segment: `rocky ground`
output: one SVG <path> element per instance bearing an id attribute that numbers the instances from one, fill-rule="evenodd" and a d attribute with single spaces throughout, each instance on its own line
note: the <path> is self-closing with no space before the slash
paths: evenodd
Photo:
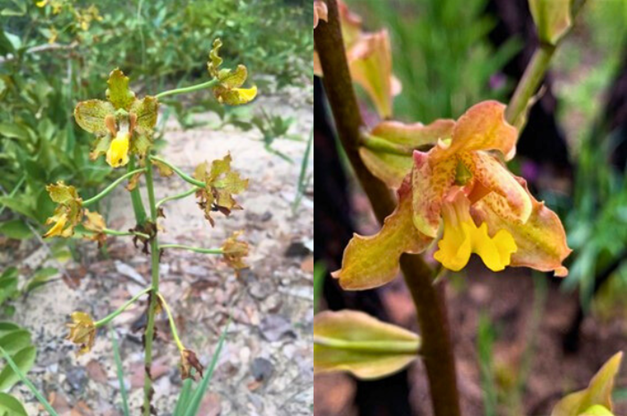
<path id="1" fill-rule="evenodd" d="M 250 266 L 237 277 L 218 257 L 177 250 L 165 251 L 161 265 L 161 292 L 172 308 L 183 342 L 197 353 L 202 363 L 209 363 L 230 314 L 232 318 L 220 358 L 200 415 L 307 415 L 313 412 L 313 359 L 312 354 L 313 276 L 313 192 L 311 187 L 297 209 L 293 210 L 301 161 L 313 121 L 310 89 L 257 99 L 256 108 L 297 118 L 290 131 L 303 138 L 303 142 L 276 140 L 276 148 L 294 159 L 293 165 L 265 151 L 258 131 L 244 132 L 229 125 L 217 131 L 205 127 L 184 131 L 171 119 L 166 126 L 164 157 L 191 174 L 197 164 L 219 158 L 231 151 L 234 168 L 250 179 L 250 188 L 237 199 L 245 210 L 235 212 L 228 218 L 218 216 L 215 229 L 209 226 L 193 197 L 166 204 L 161 241 L 213 248 L 220 246 L 233 231 L 243 230 L 251 249 L 247 262 Z M 145 307 L 143 302 L 131 307 L 114 321 L 114 331 L 100 330 L 92 351 L 77 358 L 75 346 L 64 340 L 69 314 L 76 310 L 86 311 L 98 319 L 111 312 L 148 284 L 150 271 L 149 259 L 125 237 L 109 239 L 106 252 L 98 251 L 92 243 L 79 241 L 74 252 L 79 261 L 69 260 L 61 262 L 67 276 L 60 275 L 15 303 L 16 312 L 12 320 L 30 330 L 38 349 L 37 361 L 29 376 L 62 415 L 121 415 L 121 399 L 112 350 L 111 336 L 117 336 L 120 343 L 132 413 L 139 414 L 144 373 L 141 334 L 133 331 Z M 154 403 L 160 416 L 171 414 L 181 383 L 177 349 L 172 343 L 166 317 L 162 315 L 157 322 L 158 336 L 152 374 L 156 378 Z M 9 250 L 2 250 L 1 265 L 16 265 L 33 269 L 44 264 L 59 265 L 49 259 L 50 246 L 33 240 Z M 123 230 L 134 225 L 128 193 L 122 187 L 108 200 L 105 211 L 108 227 Z M 163 178 L 156 176 L 157 199 L 186 190 L 186 184 L 176 177 Z M 18 384 L 12 392 L 26 402 L 29 415 L 44 415 L 26 388 Z M 213 115 L 203 115 L 200 119 L 215 121 Z"/>

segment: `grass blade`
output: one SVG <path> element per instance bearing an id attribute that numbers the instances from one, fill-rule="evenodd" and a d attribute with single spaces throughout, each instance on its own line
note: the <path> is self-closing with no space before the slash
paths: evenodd
<path id="1" fill-rule="evenodd" d="M 124 378 L 124 372 L 119 350 L 119 346 L 117 338 L 117 335 L 111 326 L 109 326 L 109 329 L 113 346 L 114 358 L 116 366 L 116 371 L 120 387 L 120 392 L 122 399 L 122 405 L 124 416 L 130 416 L 130 411 L 128 403 L 128 395 L 126 389 Z"/>
<path id="2" fill-rule="evenodd" d="M 230 323 L 230 317 L 220 337 L 216 350 L 213 355 L 212 360 L 200 384 L 194 393 L 191 399 L 190 404 L 185 413 L 184 416 L 196 416 L 200 406 L 200 404 L 208 387 L 226 337 L 227 330 Z"/>
<path id="3" fill-rule="evenodd" d="M 172 416 L 184 416 L 184 412 L 186 408 L 193 391 L 192 388 L 192 382 L 193 382 L 192 378 L 188 378 L 184 380 L 182 389 L 179 396 L 175 409 Z"/>
<path id="4" fill-rule="evenodd" d="M 58 414 L 50 404 L 31 382 L 26 377 L 7 352 L 4 348 L 0 347 L 0 352 L 10 366 L 20 379 L 30 390 L 35 396 L 41 404 L 51 416 L 59 416 Z"/>

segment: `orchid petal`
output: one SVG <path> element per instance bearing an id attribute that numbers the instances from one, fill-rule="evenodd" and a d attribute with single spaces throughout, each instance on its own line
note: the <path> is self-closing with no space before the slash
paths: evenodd
<path id="1" fill-rule="evenodd" d="M 407 146 L 416 149 L 422 146 L 437 144 L 438 139 L 443 139 L 450 138 L 455 124 L 455 120 L 445 119 L 439 119 L 427 125 L 421 123 L 407 124 L 396 121 L 385 121 L 380 123 L 374 127 L 371 133 L 374 136 L 383 138 L 391 142 Z"/>
<path id="2" fill-rule="evenodd" d="M 450 137 L 451 132 L 455 121 L 442 119 L 425 126 L 421 123 L 407 124 L 395 121 L 385 121 L 376 126 L 371 132 L 372 136 L 406 147 L 408 152 L 423 146 L 436 144 L 439 139 Z M 400 187 L 404 179 L 410 172 L 413 165 L 412 157 L 363 147 L 359 149 L 362 160 L 370 172 L 383 181 L 390 187 L 396 189 Z"/>
<path id="3" fill-rule="evenodd" d="M 106 135 L 109 131 L 105 121 L 108 116 L 114 116 L 115 112 L 114 106 L 110 102 L 94 99 L 81 102 L 78 103 L 74 112 L 75 120 L 80 127 L 90 133 L 98 135 Z"/>
<path id="4" fill-rule="evenodd" d="M 447 149 L 446 154 L 482 150 L 498 150 L 504 155 L 506 160 L 511 160 L 515 154 L 515 147 L 518 134 L 517 129 L 506 122 L 504 115 L 506 106 L 496 101 L 485 101 L 471 107 L 466 113 L 459 118 L 453 130 L 451 146 Z"/>
<path id="5" fill-rule="evenodd" d="M 359 150 L 360 157 L 369 171 L 375 176 L 381 180 L 389 187 L 393 189 L 398 189 L 402 184 L 404 180 L 411 171 L 413 164 L 413 160 L 411 156 L 405 156 L 382 152 L 377 152 L 362 146 Z"/>
<path id="6" fill-rule="evenodd" d="M 129 79 L 120 69 L 115 69 L 110 74 L 108 82 L 108 88 L 106 92 L 107 98 L 116 110 L 121 109 L 129 110 L 135 99 L 135 93 L 130 90 L 128 86 L 129 84 Z"/>
<path id="7" fill-rule="evenodd" d="M 462 154 L 460 158 L 472 174 L 475 179 L 481 183 L 487 190 L 494 191 L 505 199 L 514 217 L 525 223 L 531 214 L 532 208 L 531 197 L 525 189 L 498 159 L 489 154 L 480 152 Z"/>
<path id="8" fill-rule="evenodd" d="M 355 44 L 347 51 L 348 59 L 351 76 L 354 82 L 362 86 L 371 99 L 375 106 L 377 111 L 382 118 L 386 118 L 392 115 L 392 61 L 391 50 L 388 31 L 383 30 L 379 32 L 370 34 L 363 34 Z"/>
<path id="9" fill-rule="evenodd" d="M 434 149 L 429 154 L 418 151 L 414 151 L 414 168 L 412 174 L 413 202 L 413 222 L 418 231 L 430 237 L 436 237 L 440 224 L 442 201 L 455 181 L 456 169 L 458 162 L 456 158 L 445 158 L 437 161 L 437 163 L 430 163 L 430 156 L 432 152 L 439 149 Z"/>
<path id="10" fill-rule="evenodd" d="M 424 250 L 431 241 L 431 239 L 419 233 L 412 224 L 412 209 L 411 190 L 407 182 L 399 191 L 399 204 L 395 211 L 385 219 L 382 229 L 375 235 L 366 237 L 355 234 L 344 251 L 341 269 L 333 273 L 333 277 L 338 278 L 340 285 L 346 290 L 360 290 L 374 288 L 385 284 L 394 279 L 398 273 L 400 256 L 404 253 L 418 253 Z"/>
<path id="11" fill-rule="evenodd" d="M 545 206 L 543 202 L 539 202 L 529 194 L 524 179 L 518 178 L 520 183 L 528 194 L 532 204 L 532 210 L 528 220 L 524 223 L 512 213 L 508 204 L 503 197 L 494 192 L 487 195 L 472 206 L 472 215 L 478 221 L 487 223 L 490 233 L 496 233 L 501 230 L 506 230 L 512 235 L 518 249 L 511 257 L 511 266 L 520 267 L 527 267 L 541 271 L 554 271 L 556 276 L 564 277 L 568 274 L 567 268 L 562 265 L 563 260 L 573 251 L 567 246 L 565 231 L 559 217 L 552 211 Z"/>
<path id="12" fill-rule="evenodd" d="M 134 125 L 135 130 L 141 135 L 151 135 L 157 122 L 158 114 L 158 108 L 159 104 L 157 99 L 151 96 L 147 96 L 142 99 L 135 100 L 130 109 L 130 113 L 135 115 L 136 119 Z"/>

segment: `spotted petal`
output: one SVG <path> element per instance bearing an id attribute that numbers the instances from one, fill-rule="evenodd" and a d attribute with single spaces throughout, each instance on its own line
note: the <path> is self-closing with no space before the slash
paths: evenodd
<path id="1" fill-rule="evenodd" d="M 501 230 L 506 230 L 512 235 L 518 249 L 512 256 L 510 266 L 527 267 L 542 271 L 554 271 L 556 276 L 566 276 L 569 270 L 561 264 L 572 250 L 567 245 L 565 232 L 559 217 L 552 211 L 545 206 L 543 202 L 539 202 L 533 198 L 527 189 L 526 183 L 523 179 L 517 178 L 528 194 L 532 204 L 532 211 L 526 223 L 524 223 L 513 214 L 506 199 L 494 192 L 487 195 L 473 205 L 471 214 L 480 222 L 486 221 L 491 235 Z"/>
<path id="2" fill-rule="evenodd" d="M 412 172 L 413 204 L 413 222 L 418 231 L 430 237 L 436 237 L 440 225 L 441 215 L 441 209 L 444 198 L 455 182 L 455 178 L 457 163 L 457 159 L 452 157 L 435 161 L 435 163 L 431 163 L 430 153 L 440 150 L 435 147 L 429 154 L 418 151 L 414 151 L 414 168 Z"/>
<path id="3" fill-rule="evenodd" d="M 229 70 L 224 70 L 220 71 L 219 79 L 222 85 L 229 88 L 238 88 L 242 86 L 246 80 L 248 75 L 247 68 L 243 65 L 238 65 L 235 71 Z"/>
<path id="4" fill-rule="evenodd" d="M 129 88 L 129 79 L 120 69 L 116 69 L 111 72 L 108 82 L 108 88 L 106 92 L 107 98 L 116 110 L 121 109 L 129 110 L 136 98 L 134 93 Z"/>
<path id="5" fill-rule="evenodd" d="M 157 99 L 151 96 L 147 96 L 142 99 L 134 101 L 130 109 L 130 113 L 134 114 L 136 118 L 134 122 L 134 129 L 141 135 L 151 135 L 157 122 L 158 114 L 158 108 L 159 104 Z"/>
<path id="6" fill-rule="evenodd" d="M 231 89 L 220 87 L 214 88 L 214 94 L 217 100 L 221 103 L 229 105 L 242 105 L 247 103 L 251 101 L 256 97 L 257 93 L 257 86 L 252 87 L 247 89 L 237 88 Z"/>
<path id="7" fill-rule="evenodd" d="M 385 219 L 382 229 L 376 235 L 364 237 L 356 234 L 349 243 L 344 252 L 341 269 L 333 273 L 333 277 L 338 278 L 341 286 L 346 290 L 360 290 L 373 288 L 383 285 L 394 279 L 399 270 L 399 260 L 402 253 L 418 253 L 424 250 L 431 241 L 431 239 L 421 234 L 413 227 L 412 220 L 411 191 L 407 182 L 399 191 L 399 204 L 396 210 Z"/>
<path id="8" fill-rule="evenodd" d="M 451 154 L 463 151 L 492 150 L 498 150 L 505 156 L 506 160 L 512 159 L 515 154 L 515 146 L 518 134 L 517 130 L 506 121 L 504 115 L 506 106 L 496 101 L 485 101 L 471 107 L 465 114 L 460 117 L 456 124 L 452 134 L 452 144 L 445 154 Z"/>
<path id="9" fill-rule="evenodd" d="M 473 176 L 486 190 L 495 192 L 505 199 L 513 216 L 524 223 L 531 216 L 532 206 L 531 197 L 525 189 L 498 159 L 488 153 L 476 152 L 464 154 L 460 156 L 461 159 Z"/>
<path id="10" fill-rule="evenodd" d="M 110 102 L 95 99 L 85 101 L 79 102 L 76 107 L 74 112 L 75 120 L 80 127 L 90 133 L 98 135 L 106 135 L 109 131 L 105 119 L 109 116 L 114 117 L 115 109 Z"/>

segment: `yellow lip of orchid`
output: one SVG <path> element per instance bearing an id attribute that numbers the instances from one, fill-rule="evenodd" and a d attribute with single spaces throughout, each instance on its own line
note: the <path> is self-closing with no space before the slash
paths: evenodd
<path id="1" fill-rule="evenodd" d="M 130 134 L 127 132 L 118 132 L 117 136 L 111 142 L 109 149 L 106 154 L 106 160 L 109 165 L 115 168 L 126 165 L 129 160 L 128 152 L 129 154 Z"/>
<path id="2" fill-rule="evenodd" d="M 511 263 L 511 255 L 517 251 L 517 246 L 511 234 L 505 230 L 499 230 L 493 237 L 489 237 L 487 224 L 483 222 L 478 228 L 470 214 L 470 202 L 461 189 L 456 189 L 443 205 L 444 231 L 443 237 L 438 244 L 439 249 L 433 257 L 449 270 L 458 271 L 465 267 L 469 260 L 472 253 L 478 254 L 489 269 L 493 271 L 501 271 Z"/>
<path id="3" fill-rule="evenodd" d="M 63 215 L 50 217 L 46 222 L 47 225 L 54 223 L 53 227 L 46 232 L 43 236 L 43 238 L 47 238 L 53 236 L 61 236 L 64 234 L 63 231 L 68 219 L 66 214 L 61 214 Z"/>

